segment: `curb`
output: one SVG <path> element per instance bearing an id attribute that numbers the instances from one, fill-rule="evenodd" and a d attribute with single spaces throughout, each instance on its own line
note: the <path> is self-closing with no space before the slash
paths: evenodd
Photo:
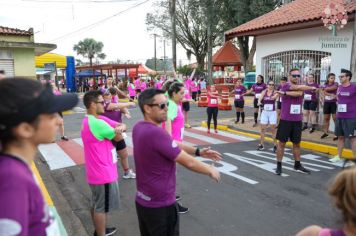
<path id="1" fill-rule="evenodd" d="M 308 141 L 301 141 L 300 146 L 301 144 L 301 148 L 327 154 L 332 156 L 337 155 L 337 147 L 332 146 L 323 144 L 316 143 Z M 216 127 L 220 130 L 221 130 L 241 135 L 247 136 L 252 138 L 259 139 L 260 135 L 255 134 L 246 132 L 239 131 L 229 128 L 229 126 L 225 125 L 219 125 Z M 342 153 L 342 157 L 346 159 L 353 159 L 353 154 L 351 150 L 349 149 L 344 149 Z M 265 137 L 265 141 L 272 142 L 273 142 L 273 139 L 269 137 Z M 201 126 L 203 127 L 207 127 L 206 121 L 202 121 Z M 292 142 L 287 142 L 286 146 L 292 146 Z"/>

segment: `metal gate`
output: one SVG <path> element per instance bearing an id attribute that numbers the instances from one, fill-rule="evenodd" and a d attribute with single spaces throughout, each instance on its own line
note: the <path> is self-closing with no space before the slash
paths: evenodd
<path id="1" fill-rule="evenodd" d="M 302 75 L 304 80 L 309 73 L 315 74 L 315 78 L 318 83 L 326 81 L 327 74 L 330 73 L 331 59 L 331 53 L 327 52 L 308 50 L 295 50 L 291 51 L 287 51 L 275 53 L 262 58 L 262 74 L 267 78 L 273 80 L 278 83 L 283 76 L 288 76 L 289 72 L 292 68 L 298 68 Z"/>
<path id="2" fill-rule="evenodd" d="M 5 71 L 5 75 L 8 77 L 13 77 L 14 75 L 14 61 L 11 59 L 0 59 L 0 70 L 1 70 Z"/>

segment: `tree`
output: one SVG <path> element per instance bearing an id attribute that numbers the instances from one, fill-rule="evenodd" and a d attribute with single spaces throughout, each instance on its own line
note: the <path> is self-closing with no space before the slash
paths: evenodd
<path id="1" fill-rule="evenodd" d="M 78 44 L 74 45 L 73 50 L 76 51 L 77 55 L 80 55 L 86 58 L 89 58 L 90 64 L 91 67 L 93 58 L 105 59 L 106 55 L 103 53 L 102 52 L 103 47 L 104 47 L 103 43 L 92 38 L 86 38 L 82 41 L 79 41 Z"/>
<path id="2" fill-rule="evenodd" d="M 241 0 L 237 1 L 233 0 L 222 0 L 223 4 L 223 10 L 221 16 L 224 23 L 225 31 L 236 27 L 260 16 L 275 9 L 283 3 L 283 0 L 266 0 L 262 1 L 258 0 Z M 254 37 L 250 49 L 250 40 L 249 36 L 242 36 L 237 38 L 238 45 L 240 49 L 241 55 L 241 59 L 243 66 L 244 64 L 245 71 L 251 71 L 253 64 L 253 59 L 255 54 L 256 48 L 256 38 Z"/>
<path id="3" fill-rule="evenodd" d="M 207 26 L 206 9 L 206 2 L 202 0 L 176 0 L 175 15 L 176 37 L 178 42 L 186 51 L 188 55 L 195 55 L 199 68 L 204 68 L 204 62 L 208 48 Z M 162 0 L 154 4 L 154 12 L 147 14 L 146 19 L 148 30 L 160 30 L 165 38 L 171 38 L 173 34 L 172 29 L 173 29 L 171 16 L 172 12 L 170 1 Z M 212 17 L 212 40 L 214 47 L 218 42 L 218 36 L 221 31 L 221 22 L 219 17 Z M 213 11 L 214 16 L 218 16 L 222 5 L 219 0 L 211 0 L 214 6 Z"/>

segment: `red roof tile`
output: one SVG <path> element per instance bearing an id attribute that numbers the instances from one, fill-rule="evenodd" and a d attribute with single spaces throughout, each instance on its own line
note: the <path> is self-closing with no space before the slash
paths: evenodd
<path id="1" fill-rule="evenodd" d="M 227 41 L 213 56 L 212 61 L 213 61 L 213 65 L 236 65 L 241 63 L 240 55 L 240 51 L 237 48 L 231 41 Z"/>
<path id="2" fill-rule="evenodd" d="M 33 35 L 33 32 L 31 30 L 25 31 L 27 30 L 22 30 L 14 28 L 11 28 L 0 26 L 0 35 L 14 35 L 25 36 L 29 36 Z"/>
<path id="3" fill-rule="evenodd" d="M 292 2 L 259 17 L 237 27 L 225 32 L 225 36 L 226 35 L 241 33 L 261 29 L 271 28 L 279 26 L 297 23 L 306 22 L 314 20 L 321 19 L 322 13 L 328 4 L 328 1 L 324 0 L 296 0 Z M 350 3 L 346 4 L 345 9 L 348 13 L 350 13 L 356 10 L 356 0 L 352 0 Z M 333 3 L 338 4 L 345 2 L 342 0 L 332 0 Z"/>

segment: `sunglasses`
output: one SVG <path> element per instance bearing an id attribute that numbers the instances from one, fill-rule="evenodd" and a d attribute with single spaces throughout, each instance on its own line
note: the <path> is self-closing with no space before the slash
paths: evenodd
<path id="1" fill-rule="evenodd" d="M 165 109 L 167 107 L 168 109 L 168 103 L 162 103 L 160 104 L 147 104 L 147 105 L 152 107 L 155 106 L 159 107 L 161 110 Z"/>
<path id="2" fill-rule="evenodd" d="M 290 75 L 294 78 L 300 78 L 302 76 L 298 74 L 292 74 L 294 75 Z"/>
<path id="3" fill-rule="evenodd" d="M 104 105 L 105 103 L 105 101 L 98 101 L 94 103 L 99 104 Z"/>
<path id="4" fill-rule="evenodd" d="M 274 86 L 274 84 L 267 84 L 270 86 Z"/>

